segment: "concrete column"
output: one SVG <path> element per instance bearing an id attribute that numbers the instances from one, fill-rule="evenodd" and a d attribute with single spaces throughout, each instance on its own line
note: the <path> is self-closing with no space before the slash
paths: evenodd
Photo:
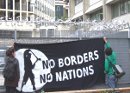
<path id="1" fill-rule="evenodd" d="M 83 19 L 84 21 L 90 17 L 86 16 L 88 15 L 86 14 L 85 13 L 89 7 L 89 1 L 91 0 L 83 0 Z"/>
<path id="2" fill-rule="evenodd" d="M 8 20 L 8 0 L 6 0 L 6 17 L 5 15 L 6 18 L 4 19 Z"/>
<path id="3" fill-rule="evenodd" d="M 30 7 L 28 4 L 29 1 L 27 0 L 26 1 L 27 5 L 26 3 L 27 7 L 27 11 L 26 9 L 27 12 L 26 17 L 28 21 L 28 16 L 29 14 L 28 9 L 29 11 L 28 7 Z"/>
<path id="4" fill-rule="evenodd" d="M 69 5 L 70 13 L 70 17 L 73 17 L 75 13 L 75 0 L 69 0 L 70 2 L 70 7 Z"/>
<path id="5" fill-rule="evenodd" d="M 15 0 L 13 0 L 13 20 L 15 20 Z"/>
<path id="6" fill-rule="evenodd" d="M 20 22 L 22 19 L 22 0 L 20 0 L 19 4 L 20 2 Z"/>

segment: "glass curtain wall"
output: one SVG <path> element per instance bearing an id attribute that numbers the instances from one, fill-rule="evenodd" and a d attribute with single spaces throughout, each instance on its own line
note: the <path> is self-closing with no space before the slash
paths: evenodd
<path id="1" fill-rule="evenodd" d="M 112 4 L 112 16 L 113 18 L 126 14 L 130 13 L 130 0 L 122 0 L 116 3 Z"/>

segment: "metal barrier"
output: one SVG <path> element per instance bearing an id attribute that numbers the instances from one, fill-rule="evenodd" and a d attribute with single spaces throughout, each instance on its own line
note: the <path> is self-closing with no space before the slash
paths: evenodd
<path id="1" fill-rule="evenodd" d="M 5 87 L 4 86 L 0 86 L 0 93 L 5 93 Z"/>
<path id="2" fill-rule="evenodd" d="M 128 36 L 129 32 L 125 31 L 121 32 L 113 33 L 115 32 L 108 33 L 104 32 L 104 34 L 99 32 L 87 32 L 89 33 L 87 37 L 66 37 L 62 38 L 64 37 L 57 38 L 59 37 L 43 38 L 44 37 L 40 38 L 21 38 L 16 40 L 12 39 L 0 39 L 0 50 L 1 48 L 0 55 L 0 61 L 2 61 L 2 59 L 4 56 L 3 52 L 2 54 L 2 49 L 6 50 L 9 46 L 12 46 L 14 42 L 23 43 L 54 43 L 65 42 L 78 40 L 92 38 L 100 38 L 104 36 L 106 36 L 108 39 L 109 42 L 110 40 L 111 46 L 117 54 L 117 63 L 121 65 L 122 65 L 122 66 L 126 73 L 126 75 L 121 78 L 118 83 L 121 84 L 129 84 L 130 82 L 130 75 L 129 70 L 130 64 L 129 59 L 130 61 L 130 38 L 128 38 Z M 78 92 L 81 93 L 91 93 L 89 92 Z M 126 90 L 129 90 L 129 87 L 128 89 L 126 88 Z M 94 92 L 92 93 L 96 93 L 98 92 Z M 121 89 L 124 90 L 125 90 L 125 89 Z M 2 88 L 4 88 L 3 86 Z M 1 91 L 0 93 L 2 93 Z"/>

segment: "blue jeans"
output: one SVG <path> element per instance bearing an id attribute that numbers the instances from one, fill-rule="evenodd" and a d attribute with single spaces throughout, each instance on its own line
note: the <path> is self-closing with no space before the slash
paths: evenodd
<path id="1" fill-rule="evenodd" d="M 116 86 L 116 79 L 115 75 L 106 75 L 106 85 L 110 88 L 115 88 Z"/>

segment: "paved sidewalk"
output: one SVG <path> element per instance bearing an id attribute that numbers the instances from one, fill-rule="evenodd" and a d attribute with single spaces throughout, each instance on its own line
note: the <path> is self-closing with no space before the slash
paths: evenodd
<path id="1" fill-rule="evenodd" d="M 58 91 L 54 92 L 45 92 L 48 93 L 96 93 L 94 92 L 87 92 L 87 91 L 91 90 L 89 91 L 94 90 L 98 89 L 96 90 L 103 89 L 108 89 L 104 84 L 100 84 L 100 85 L 92 87 L 91 89 L 79 90 L 63 91 L 56 92 Z M 3 84 L 4 86 L 4 79 L 1 72 L 0 73 L 0 93 L 4 93 L 5 90 Z M 117 88 L 125 88 L 130 87 L 130 84 L 118 84 Z M 130 92 L 121 92 L 124 93 L 130 93 Z"/>
<path id="2" fill-rule="evenodd" d="M 88 89 L 75 90 L 65 91 L 60 91 L 48 92 L 45 93 L 114 93 L 116 92 L 109 92 L 107 91 L 112 90 L 114 89 L 111 89 L 105 86 L 105 84 L 102 84 L 98 85 Z M 130 93 L 130 84 L 118 84 L 116 89 L 115 90 L 123 91 L 123 92 L 120 92 L 118 93 Z M 124 92 L 124 91 L 126 91 L 128 92 Z M 106 91 L 107 92 L 105 92 L 105 91 Z"/>

